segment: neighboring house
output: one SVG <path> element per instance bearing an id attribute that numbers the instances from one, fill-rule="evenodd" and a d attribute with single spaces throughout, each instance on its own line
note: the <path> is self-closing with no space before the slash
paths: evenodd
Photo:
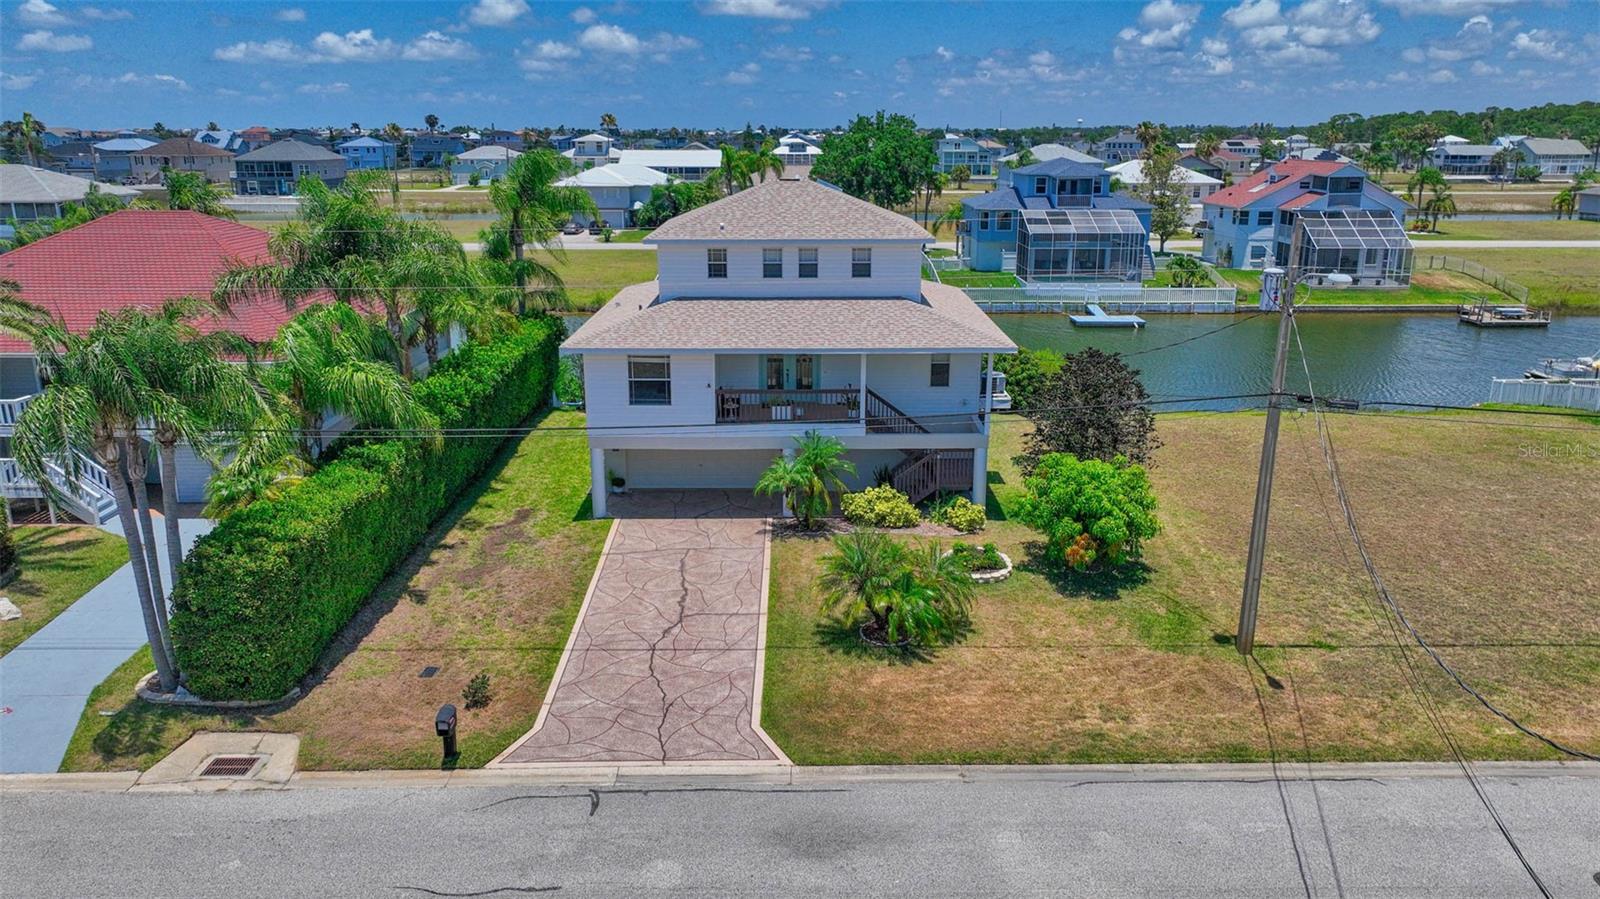
<path id="1" fill-rule="evenodd" d="M 1593 153 L 1581 141 L 1570 139 L 1526 137 L 1516 143 L 1515 148 L 1522 154 L 1525 164 L 1539 167 L 1542 179 L 1569 180 L 1575 175 L 1593 167 Z"/>
<path id="2" fill-rule="evenodd" d="M 1492 175 L 1500 175 L 1505 168 L 1494 161 L 1494 156 L 1504 148 L 1490 144 L 1442 143 L 1433 147 L 1428 156 L 1430 164 L 1447 177 L 1466 177 L 1485 178 Z"/>
<path id="3" fill-rule="evenodd" d="M 1244 158 L 1253 162 L 1261 158 L 1261 149 L 1262 143 L 1260 139 L 1246 135 L 1237 135 L 1220 142 L 1220 151 L 1230 153 Z"/>
<path id="4" fill-rule="evenodd" d="M 95 152 L 92 143 L 80 140 L 59 144 L 49 149 L 38 161 L 41 166 L 55 171 L 90 179 L 94 177 Z"/>
<path id="5" fill-rule="evenodd" d="M 1191 225 L 1201 220 L 1201 201 L 1223 187 L 1221 179 L 1205 175 L 1181 166 L 1174 166 L 1172 180 L 1181 186 L 1189 201 L 1189 212 L 1184 220 Z M 1144 160 L 1132 160 L 1109 167 L 1107 171 L 1128 187 L 1137 187 L 1146 183 L 1144 173 Z"/>
<path id="6" fill-rule="evenodd" d="M 291 129 L 274 130 L 272 137 L 274 142 L 285 140 L 294 140 L 332 151 L 334 147 L 333 143 L 328 139 L 324 132 L 306 129 Z"/>
<path id="7" fill-rule="evenodd" d="M 512 160 L 522 155 L 519 151 L 501 146 L 485 145 L 466 151 L 453 159 L 450 164 L 452 182 L 459 185 L 470 183 L 472 177 L 475 173 L 482 184 L 496 180 L 505 176 Z"/>
<path id="8" fill-rule="evenodd" d="M 318 177 L 331 188 L 343 183 L 346 172 L 345 158 L 333 151 L 294 139 L 286 139 L 235 157 L 233 187 L 237 195 L 289 196 L 295 193 L 297 180 L 305 176 Z"/>
<path id="9" fill-rule="evenodd" d="M 153 146 L 157 142 L 136 136 L 133 131 L 123 131 L 118 137 L 94 144 L 94 169 L 96 180 L 120 183 L 132 179 L 132 158 L 134 154 Z"/>
<path id="10" fill-rule="evenodd" d="M 1491 143 L 1498 148 L 1506 148 L 1515 147 L 1516 144 L 1530 135 L 1519 134 L 1517 135 L 1505 135 L 1497 136 Z"/>
<path id="11" fill-rule="evenodd" d="M 1036 162 L 1044 162 L 1056 159 L 1065 159 L 1075 162 L 1104 166 L 1104 160 L 1068 146 L 1055 143 L 1045 143 L 1028 148 Z M 997 166 L 1014 166 L 1020 155 L 1020 151 L 999 157 L 996 161 Z"/>
<path id="12" fill-rule="evenodd" d="M 479 145 L 511 148 L 520 151 L 526 148 L 521 132 L 498 129 L 482 132 L 478 141 Z"/>
<path id="13" fill-rule="evenodd" d="M 613 138 L 599 133 L 591 133 L 572 140 L 570 148 L 561 152 L 573 161 L 578 168 L 589 168 L 606 165 L 617 160 L 619 152 L 615 147 Z"/>
<path id="14" fill-rule="evenodd" d="M 1398 287 L 1410 283 L 1413 249 L 1401 223 L 1407 203 L 1370 181 L 1361 168 L 1345 163 L 1288 160 L 1272 164 L 1254 175 L 1203 200 L 1205 226 L 1202 259 L 1222 267 L 1260 269 L 1269 265 L 1286 266 L 1295 226 L 1303 220 L 1307 230 L 1301 249 L 1301 269 L 1316 284 L 1319 276 L 1336 272 L 1349 275 L 1357 286 Z"/>
<path id="15" fill-rule="evenodd" d="M 458 156 L 466 151 L 467 147 L 466 143 L 458 134 L 424 133 L 414 136 L 410 146 L 410 158 L 412 167 L 429 168 L 437 168 L 444 166 L 446 157 Z"/>
<path id="16" fill-rule="evenodd" d="M 1144 145 L 1134 133 L 1126 131 L 1121 131 L 1100 143 L 1097 155 L 1108 164 L 1118 163 L 1138 158 L 1144 149 Z"/>
<path id="17" fill-rule="evenodd" d="M 1313 145 L 1284 155 L 1283 159 L 1295 159 L 1311 161 L 1326 161 L 1347 163 L 1354 162 L 1351 158 L 1333 150 Z"/>
<path id="18" fill-rule="evenodd" d="M 936 144 L 937 161 L 935 170 L 947 174 L 959 166 L 965 166 L 973 177 L 988 177 L 995 174 L 995 159 L 1005 148 L 990 141 L 981 141 L 956 133 L 946 133 Z"/>
<path id="19" fill-rule="evenodd" d="M 347 170 L 394 169 L 397 164 L 397 148 L 394 144 L 369 136 L 364 136 L 348 140 L 338 145 L 338 153 L 344 158 Z"/>
<path id="20" fill-rule="evenodd" d="M 563 153 L 568 150 L 572 149 L 575 138 L 569 134 L 554 134 L 549 137 L 548 140 L 553 149 L 559 153 Z"/>
<path id="21" fill-rule="evenodd" d="M 236 153 L 246 153 L 268 145 L 273 142 L 271 131 L 263 126 L 253 126 L 242 130 L 237 133 L 237 142 Z"/>
<path id="22" fill-rule="evenodd" d="M 1223 181 L 1225 175 L 1230 174 L 1229 170 L 1225 169 L 1219 162 L 1199 157 L 1191 152 L 1180 157 L 1177 161 L 1178 165 L 1203 175 Z"/>
<path id="23" fill-rule="evenodd" d="M 199 142 L 225 150 L 232 154 L 236 154 L 241 151 L 241 146 L 242 137 L 240 132 L 226 129 L 202 130 L 195 132 L 193 139 Z"/>
<path id="24" fill-rule="evenodd" d="M 1283 144 L 1286 154 L 1293 154 L 1306 149 L 1312 145 L 1311 139 L 1305 134 L 1297 133 L 1290 135 L 1284 139 Z"/>
<path id="25" fill-rule="evenodd" d="M 912 220 L 809 180 L 774 179 L 675 217 L 654 232 L 659 268 L 658 279 L 624 288 L 565 341 L 562 354 L 582 354 L 594 515 L 605 516 L 608 485 L 615 476 L 630 489 L 751 488 L 775 458 L 794 452 L 795 438 L 811 430 L 841 439 L 856 472 L 844 478 L 852 490 L 874 485 L 879 474 L 918 501 L 942 489 L 985 501 L 990 420 L 985 378 L 994 354 L 1014 353 L 1017 347 L 960 289 L 921 280 L 922 250 L 930 235 Z"/>
<path id="26" fill-rule="evenodd" d="M 1207 160 L 1220 167 L 1224 172 L 1235 176 L 1250 175 L 1255 169 L 1258 157 L 1247 156 L 1228 149 L 1220 149 Z"/>
<path id="27" fill-rule="evenodd" d="M 634 213 L 648 201 L 655 186 L 665 184 L 674 179 L 654 169 L 631 164 L 618 163 L 584 170 L 557 182 L 558 186 L 582 188 L 590 195 L 600 214 L 600 221 L 615 229 L 635 226 Z M 587 226 L 590 222 L 588 215 L 578 214 L 573 217 L 578 224 Z"/>
<path id="28" fill-rule="evenodd" d="M 628 150 L 614 151 L 612 163 L 650 168 L 681 181 L 702 181 L 721 166 L 721 154 L 719 150 L 701 150 L 679 149 L 675 150 Z"/>
<path id="29" fill-rule="evenodd" d="M 13 234 L 11 222 L 26 223 L 34 220 L 59 218 L 67 204 L 81 201 L 91 187 L 97 187 L 99 192 L 126 202 L 139 194 L 138 190 L 113 184 L 96 184 L 91 180 L 45 169 L 19 164 L 0 165 L 0 224 L 0 239 L 9 239 Z"/>
<path id="30" fill-rule="evenodd" d="M 778 140 L 774 151 L 786 166 L 813 166 L 822 152 L 817 142 L 801 134 L 791 132 Z"/>
<path id="31" fill-rule="evenodd" d="M 202 174 L 210 182 L 225 183 L 231 179 L 235 157 L 226 150 L 185 137 L 174 137 L 131 155 L 131 177 L 136 183 L 151 184 L 162 183 L 164 169 Z"/>
<path id="32" fill-rule="evenodd" d="M 1020 279 L 1038 281 L 1109 281 L 1140 280 L 1154 268 L 1147 240 L 1152 205 L 1124 193 L 1111 192 L 1112 173 L 1099 166 L 1061 158 L 1015 169 L 1002 167 L 995 190 L 962 201 L 963 217 L 958 226 L 958 254 L 968 267 L 980 271 L 1008 270 L 1008 257 L 1015 254 L 1015 271 Z"/>
<path id="33" fill-rule="evenodd" d="M 1591 187 L 1577 193 L 1575 211 L 1577 219 L 1589 221 L 1600 221 L 1600 187 Z"/>

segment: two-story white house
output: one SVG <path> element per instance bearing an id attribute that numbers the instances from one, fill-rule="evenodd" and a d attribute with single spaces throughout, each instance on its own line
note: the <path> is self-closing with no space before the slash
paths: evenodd
<path id="1" fill-rule="evenodd" d="M 985 501 L 990 412 L 986 380 L 995 354 L 1016 352 L 1016 346 L 960 289 L 921 280 L 922 247 L 931 236 L 911 220 L 810 180 L 771 180 L 674 218 L 652 232 L 660 266 L 657 280 L 626 287 L 566 340 L 561 352 L 583 357 L 595 516 L 606 515 L 606 492 L 613 477 L 634 488 L 750 488 L 776 456 L 794 451 L 795 438 L 811 429 L 840 438 L 857 470 L 851 488 L 871 486 L 882 477 L 918 501 L 942 489 Z"/>

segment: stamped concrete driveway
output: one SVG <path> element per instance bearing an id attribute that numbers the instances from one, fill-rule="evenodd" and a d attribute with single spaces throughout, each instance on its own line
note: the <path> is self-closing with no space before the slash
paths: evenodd
<path id="1" fill-rule="evenodd" d="M 547 700 L 533 729 L 494 764 L 777 761 L 783 757 L 756 724 L 764 626 L 768 519 L 776 508 L 741 491 L 641 491 L 613 500 L 612 511 L 617 520 Z"/>

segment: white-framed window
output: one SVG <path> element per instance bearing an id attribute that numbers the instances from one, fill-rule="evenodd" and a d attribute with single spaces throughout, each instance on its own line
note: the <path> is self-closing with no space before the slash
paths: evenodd
<path id="1" fill-rule="evenodd" d="M 720 278 L 724 279 L 728 277 L 727 248 L 707 248 L 707 277 L 714 279 Z"/>
<path id="2" fill-rule="evenodd" d="M 763 278 L 783 278 L 783 250 L 779 248 L 764 248 L 762 252 L 763 258 Z"/>
<path id="3" fill-rule="evenodd" d="M 670 356 L 628 356 L 628 385 L 630 405 L 671 405 Z"/>
<path id="4" fill-rule="evenodd" d="M 1011 230 L 1013 227 L 1013 213 L 1010 211 L 1000 211 L 998 215 L 996 229 L 1003 231 Z"/>
<path id="5" fill-rule="evenodd" d="M 1269 225 L 1273 223 L 1273 212 L 1270 210 L 1261 210 L 1257 212 L 1256 225 Z"/>
<path id="6" fill-rule="evenodd" d="M 872 274 L 872 248 L 852 248 L 852 278 L 870 278 Z"/>
<path id="7" fill-rule="evenodd" d="M 1043 176 L 1036 176 L 1034 180 L 1034 194 L 1045 194 L 1047 191 L 1047 177 Z"/>
<path id="8" fill-rule="evenodd" d="M 948 387 L 950 382 L 950 354 L 932 354 L 930 358 L 930 387 Z"/>
<path id="9" fill-rule="evenodd" d="M 818 248 L 798 248 L 798 278 L 818 278 Z"/>

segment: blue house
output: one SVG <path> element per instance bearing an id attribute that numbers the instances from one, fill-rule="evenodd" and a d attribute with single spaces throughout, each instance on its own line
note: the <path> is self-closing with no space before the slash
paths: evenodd
<path id="1" fill-rule="evenodd" d="M 1296 227 L 1304 225 L 1298 265 L 1312 283 L 1324 283 L 1328 274 L 1349 275 L 1352 286 L 1399 287 L 1409 284 L 1414 250 L 1401 222 L 1408 205 L 1403 199 L 1372 183 L 1361 168 L 1345 162 L 1289 159 L 1274 163 L 1243 181 L 1202 199 L 1203 260 L 1223 268 L 1287 267 Z"/>
<path id="2" fill-rule="evenodd" d="M 1152 205 L 1129 195 L 1111 192 L 1112 174 L 1099 166 L 1062 157 L 1015 169 L 1001 167 L 996 189 L 963 202 L 963 216 L 958 228 L 958 253 L 968 267 L 982 272 L 1007 270 L 1007 254 L 1017 254 L 1016 272 L 1033 280 L 1124 280 L 1142 277 L 1149 261 L 1148 236 Z"/>
<path id="3" fill-rule="evenodd" d="M 467 150 L 467 143 L 459 135 L 444 133 L 417 134 L 412 140 L 410 150 L 411 166 L 422 168 L 435 168 L 443 166 L 446 158 L 458 156 Z"/>
<path id="4" fill-rule="evenodd" d="M 345 158 L 347 170 L 384 169 L 391 169 L 395 167 L 397 158 L 395 145 L 369 136 L 364 136 L 346 141 L 338 145 L 338 152 Z"/>

